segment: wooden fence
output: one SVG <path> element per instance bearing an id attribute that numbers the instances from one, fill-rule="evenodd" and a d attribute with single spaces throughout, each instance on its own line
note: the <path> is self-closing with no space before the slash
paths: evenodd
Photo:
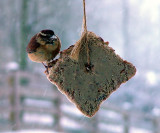
<path id="1" fill-rule="evenodd" d="M 135 131 L 137 133 L 141 131 L 145 133 L 160 133 L 159 122 L 159 118 L 146 114 L 134 112 L 129 112 L 121 109 L 117 107 L 106 104 L 102 104 L 101 108 L 97 114 L 93 118 L 89 118 L 85 117 L 76 109 L 74 105 L 69 102 L 68 101 L 65 96 L 60 93 L 55 86 L 50 83 L 46 78 L 45 75 L 40 75 L 32 73 L 26 72 L 14 72 L 7 75 L 0 75 L 0 131 L 14 130 L 29 129 L 46 129 L 68 133 L 131 133 Z"/>

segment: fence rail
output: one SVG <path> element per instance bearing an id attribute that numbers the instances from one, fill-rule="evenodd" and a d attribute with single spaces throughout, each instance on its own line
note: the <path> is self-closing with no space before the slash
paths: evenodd
<path id="1" fill-rule="evenodd" d="M 159 133 L 160 131 L 159 126 L 160 122 L 159 118 L 154 117 L 150 115 L 141 113 L 129 112 L 109 104 L 102 104 L 100 111 L 93 118 L 89 118 L 85 117 L 78 112 L 74 105 L 67 101 L 65 97 L 58 91 L 55 86 L 50 83 L 46 78 L 40 75 L 27 72 L 15 72 L 8 75 L 0 75 L 0 131 L 10 130 L 29 129 L 50 129 L 55 131 L 59 131 L 73 133 L 98 133 L 96 132 L 105 133 L 107 132 L 112 133 L 131 133 L 131 131 L 136 130 L 136 133 L 139 130 L 143 130 L 144 133 Z M 142 125 L 145 123 L 145 126 Z"/>

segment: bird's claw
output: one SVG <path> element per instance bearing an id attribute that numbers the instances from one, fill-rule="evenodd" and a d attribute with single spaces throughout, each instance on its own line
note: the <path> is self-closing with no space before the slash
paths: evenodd
<path id="1" fill-rule="evenodd" d="M 42 63 L 46 69 L 45 72 L 45 73 L 49 74 L 48 68 L 50 67 L 46 65 L 42 62 Z"/>

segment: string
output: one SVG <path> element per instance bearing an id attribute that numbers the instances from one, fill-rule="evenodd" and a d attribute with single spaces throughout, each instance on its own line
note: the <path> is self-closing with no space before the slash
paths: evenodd
<path id="1" fill-rule="evenodd" d="M 83 0 L 83 24 L 84 32 L 87 32 L 87 28 L 86 15 L 86 11 L 85 4 L 86 6 L 85 1 L 86 0 Z"/>
<path id="2" fill-rule="evenodd" d="M 78 61 L 78 58 L 81 47 L 82 41 L 83 39 L 84 44 L 85 42 L 86 48 L 87 60 L 87 64 L 90 65 L 90 64 L 89 49 L 87 40 L 88 40 L 87 26 L 86 13 L 86 5 L 85 0 L 83 0 L 83 22 L 82 27 L 83 31 L 81 36 L 81 40 L 77 42 L 77 43 L 74 47 L 71 53 L 70 57 L 75 60 Z"/>
<path id="3" fill-rule="evenodd" d="M 89 48 L 87 40 L 87 25 L 86 12 L 86 5 L 85 0 L 83 0 L 83 30 L 84 28 L 83 34 L 85 34 L 85 42 L 86 46 L 87 58 L 87 62 L 89 66 L 90 63 L 89 50 Z"/>

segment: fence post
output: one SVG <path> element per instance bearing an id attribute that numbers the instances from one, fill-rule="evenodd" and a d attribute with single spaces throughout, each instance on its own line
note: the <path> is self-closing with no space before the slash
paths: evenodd
<path id="1" fill-rule="evenodd" d="M 99 123 L 98 119 L 98 115 L 99 114 L 95 115 L 93 119 L 94 121 L 93 120 L 93 125 L 94 129 L 93 127 L 94 131 L 91 133 L 98 133 L 99 132 L 98 127 L 98 121 Z"/>
<path id="2" fill-rule="evenodd" d="M 18 107 L 19 103 L 18 91 L 17 88 L 18 90 L 17 85 L 17 78 L 16 74 L 18 73 L 14 72 L 9 76 L 8 83 L 11 91 L 10 96 L 10 101 L 11 109 L 10 118 L 12 125 L 13 125 L 12 130 L 16 130 L 20 128 L 19 121 L 19 105 Z"/>
<path id="3" fill-rule="evenodd" d="M 88 125 L 91 125 L 87 128 L 89 128 L 88 131 L 92 133 L 99 133 L 98 126 L 98 114 L 97 114 L 91 118 L 90 117 L 88 122 L 91 123 Z"/>
<path id="4" fill-rule="evenodd" d="M 61 101 L 61 96 L 57 90 L 57 89 L 53 84 L 53 89 L 55 90 L 54 93 L 56 93 L 57 96 L 56 99 L 53 100 L 53 103 L 55 107 L 56 113 L 57 114 L 54 114 L 53 118 L 54 116 L 55 126 L 57 131 L 62 132 L 62 128 L 60 123 L 61 115 L 61 107 L 60 109 Z"/>
<path id="5" fill-rule="evenodd" d="M 126 113 L 123 114 L 124 124 L 124 133 L 129 133 L 130 131 L 129 132 L 130 124 L 130 119 L 128 114 Z"/>
<path id="6" fill-rule="evenodd" d="M 159 124 L 160 120 L 159 122 L 159 118 L 154 118 L 152 119 L 153 125 L 153 133 L 159 133 L 160 129 Z"/>

